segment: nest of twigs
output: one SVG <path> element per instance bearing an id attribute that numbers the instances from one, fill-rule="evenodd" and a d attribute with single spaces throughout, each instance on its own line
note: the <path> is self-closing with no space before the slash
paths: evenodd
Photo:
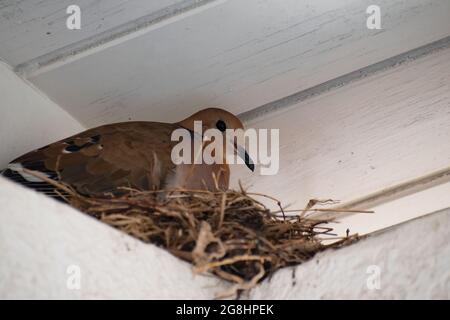
<path id="1" fill-rule="evenodd" d="M 167 250 L 177 257 L 192 263 L 194 272 L 199 273 L 209 272 L 234 284 L 231 290 L 222 296 L 229 295 L 252 288 L 261 280 L 280 268 L 300 264 L 310 259 L 317 253 L 331 247 L 335 248 L 357 240 L 357 235 L 349 236 L 327 245 L 323 244 L 323 236 L 332 235 L 332 229 L 326 226 L 328 220 L 314 219 L 314 212 L 329 210 L 313 208 L 319 203 L 328 203 L 332 201 L 311 200 L 307 206 L 296 215 L 286 216 L 278 200 L 265 195 L 232 190 L 215 192 L 195 190 L 157 191 L 142 191 L 127 189 L 124 195 L 119 196 L 107 195 L 95 198 L 83 196 L 69 187 L 58 182 L 52 181 L 59 189 L 70 204 L 84 212 L 124 232 L 145 242 L 154 244 Z M 279 205 L 280 211 L 271 211 L 255 198 L 262 196 L 271 199 Z"/>

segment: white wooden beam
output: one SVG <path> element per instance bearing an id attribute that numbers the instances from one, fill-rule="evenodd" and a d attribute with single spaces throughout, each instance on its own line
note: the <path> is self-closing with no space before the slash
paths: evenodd
<path id="1" fill-rule="evenodd" d="M 251 122 L 258 118 L 268 114 L 277 112 L 284 109 L 316 96 L 327 92 L 333 89 L 338 88 L 380 72 L 387 71 L 393 67 L 397 67 L 402 64 L 407 63 L 433 53 L 439 50 L 450 48 L 450 36 L 425 45 L 386 59 L 351 72 L 317 85 L 281 98 L 240 114 L 238 115 L 241 120 L 245 122 Z"/>
<path id="2" fill-rule="evenodd" d="M 135 32 L 173 16 L 211 2 L 210 0 L 151 0 L 130 0 L 126 1 L 118 0 L 80 0 L 76 1 L 66 0 L 61 1 L 49 0 L 40 1 L 33 0 L 29 1 L 7 1 L 0 6 L 0 57 L 23 73 L 28 72 L 32 69 L 59 59 L 64 59 L 69 56 L 78 54 L 86 50 Z M 67 7 L 74 4 L 79 6 L 81 10 L 81 30 L 69 30 L 66 26 L 66 19 L 70 16 L 66 12 Z"/>
<path id="3" fill-rule="evenodd" d="M 86 129 L 66 112 L 28 82 L 19 77 L 6 65 L 0 62 L 0 164 L 0 170 L 4 168 L 9 162 L 25 153 L 76 133 Z"/>
<path id="4" fill-rule="evenodd" d="M 131 119 L 172 121 L 179 119 L 205 106 L 222 106 L 236 113 L 241 113 L 391 57 L 449 36 L 450 24 L 450 2 L 443 0 L 377 1 L 382 11 L 382 30 L 369 30 L 366 26 L 366 8 L 373 3 L 368 0 L 337 1 L 257 0 L 242 1 L 228 0 L 210 8 L 113 46 L 98 47 L 99 51 L 74 60 L 56 60 L 58 68 L 30 75 L 30 80 L 88 127 L 103 123 Z"/>
<path id="5" fill-rule="evenodd" d="M 362 209 L 373 208 L 378 212 L 363 226 L 356 224 L 357 219 L 366 219 L 366 215 L 355 217 L 355 224 L 348 224 L 352 232 L 369 232 L 400 221 L 424 214 L 450 206 L 450 198 L 442 196 L 442 190 L 448 190 L 450 151 L 447 147 L 450 135 L 450 47 L 423 57 L 371 75 L 343 86 L 288 106 L 284 106 L 267 113 L 262 112 L 247 125 L 258 128 L 280 128 L 280 170 L 276 176 L 262 176 L 250 173 L 244 168 L 235 166 L 232 177 L 236 187 L 238 178 L 252 191 L 265 193 L 279 198 L 285 205 L 292 204 L 292 208 L 303 208 L 309 200 L 315 198 L 341 200 L 342 206 Z M 403 207 L 401 214 L 399 209 L 400 203 Z M 382 207 L 389 204 L 395 207 Z M 350 216 L 345 222 L 350 223 Z"/>

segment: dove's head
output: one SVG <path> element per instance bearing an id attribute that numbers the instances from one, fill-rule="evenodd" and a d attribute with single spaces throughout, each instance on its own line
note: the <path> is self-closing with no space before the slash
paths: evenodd
<path id="1" fill-rule="evenodd" d="M 197 112 L 182 121 L 178 122 L 179 125 L 193 132 L 194 132 L 194 121 L 201 121 L 202 125 L 202 133 L 209 129 L 218 129 L 223 135 L 225 144 L 230 143 L 234 148 L 238 156 L 242 158 L 247 166 L 252 171 L 254 171 L 254 163 L 243 146 L 239 145 L 235 136 L 232 137 L 231 141 L 227 141 L 226 132 L 227 129 L 235 130 L 239 129 L 243 130 L 244 127 L 240 119 L 233 114 L 225 110 L 217 108 L 208 108 Z"/>

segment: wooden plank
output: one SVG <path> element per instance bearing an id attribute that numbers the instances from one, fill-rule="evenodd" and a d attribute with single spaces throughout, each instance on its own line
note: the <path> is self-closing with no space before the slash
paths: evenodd
<path id="1" fill-rule="evenodd" d="M 238 177 L 254 191 L 266 193 L 279 198 L 285 204 L 293 203 L 292 207 L 301 208 L 312 198 L 329 198 L 341 200 L 344 204 L 393 187 L 417 179 L 420 185 L 420 178 L 439 171 L 444 172 L 450 163 L 449 139 L 450 135 L 450 49 L 445 49 L 430 55 L 352 83 L 250 122 L 249 126 L 259 128 L 280 128 L 280 170 L 276 176 L 262 176 L 251 174 L 241 166 L 233 169 L 234 186 Z M 395 196 L 384 201 L 393 201 L 408 195 L 408 190 L 399 189 Z M 369 207 L 384 205 L 381 201 L 372 201 Z M 437 176 L 436 183 L 446 183 L 442 178 L 446 174 Z M 450 206 L 450 199 L 444 199 L 440 206 Z M 366 207 L 361 201 L 357 206 Z M 427 187 L 433 186 L 430 179 Z M 416 182 L 410 189 L 419 186 Z"/>
<path id="2" fill-rule="evenodd" d="M 385 229 L 412 219 L 445 209 L 450 208 L 450 201 L 448 196 L 450 192 L 450 183 L 444 183 L 419 192 L 414 193 L 404 197 L 372 207 L 375 212 L 374 214 L 357 214 L 339 219 L 339 223 L 329 224 L 339 236 L 345 236 L 347 228 L 351 234 L 356 233 L 362 235 Z"/>
<path id="3" fill-rule="evenodd" d="M 144 16 L 154 13 L 172 5 L 182 3 L 184 0 L 131 0 L 127 1 L 117 0 L 80 0 L 76 1 L 68 0 L 57 1 L 51 0 L 15 1 L 11 0 L 0 3 L 0 57 L 13 67 L 66 46 L 72 43 L 83 40 Z M 66 20 L 68 16 L 66 12 L 67 7 L 73 4 L 80 6 L 82 19 L 81 30 L 68 30 L 66 26 Z"/>
<path id="4" fill-rule="evenodd" d="M 0 95 L 1 99 L 0 106 L 0 170 L 6 167 L 8 163 L 21 155 L 30 151 L 79 132 L 85 130 L 78 122 L 52 101 L 50 100 L 38 90 L 19 77 L 6 65 L 0 62 Z"/>
<path id="5" fill-rule="evenodd" d="M 229 0 L 217 6 L 101 51 L 71 60 L 55 69 L 32 75 L 30 80 L 86 125 L 93 126 L 102 123 L 129 119 L 176 120 L 205 106 L 223 106 L 236 113 L 240 113 L 313 86 L 366 66 L 448 36 L 450 31 L 450 1 L 444 0 L 378 1 L 382 11 L 382 30 L 370 30 L 366 28 L 366 8 L 373 2 L 368 0 L 339 1 L 255 0 L 243 1 Z"/>

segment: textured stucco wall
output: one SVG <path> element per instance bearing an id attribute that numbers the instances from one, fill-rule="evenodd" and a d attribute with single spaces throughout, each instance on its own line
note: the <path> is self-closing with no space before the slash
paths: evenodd
<path id="1" fill-rule="evenodd" d="M 212 277 L 192 275 L 190 266 L 158 248 L 140 242 L 82 214 L 71 208 L 0 178 L 0 298 L 66 298 L 70 299 L 87 298 L 210 299 L 218 292 L 224 291 L 229 285 Z M 424 217 L 380 233 L 349 247 L 334 251 L 324 252 L 311 261 L 296 268 L 293 279 L 293 267 L 282 270 L 250 292 L 249 298 L 299 299 L 326 298 L 449 298 L 450 280 L 450 209 Z M 380 289 L 368 290 L 367 281 L 376 287 L 376 270 L 370 268 L 371 274 L 366 273 L 370 265 L 380 270 Z M 80 289 L 76 289 L 78 270 L 80 275 Z"/>
<path id="2" fill-rule="evenodd" d="M 93 219 L 65 205 L 5 180 L 0 177 L 0 298 L 87 299 L 108 298 L 166 299 L 170 298 L 199 299 L 209 299 L 217 284 L 218 280 L 201 276 L 194 277 L 188 264 L 181 261 L 155 246 L 147 245 Z M 80 270 L 80 290 L 76 289 L 77 280 L 73 276 L 77 275 Z"/>

